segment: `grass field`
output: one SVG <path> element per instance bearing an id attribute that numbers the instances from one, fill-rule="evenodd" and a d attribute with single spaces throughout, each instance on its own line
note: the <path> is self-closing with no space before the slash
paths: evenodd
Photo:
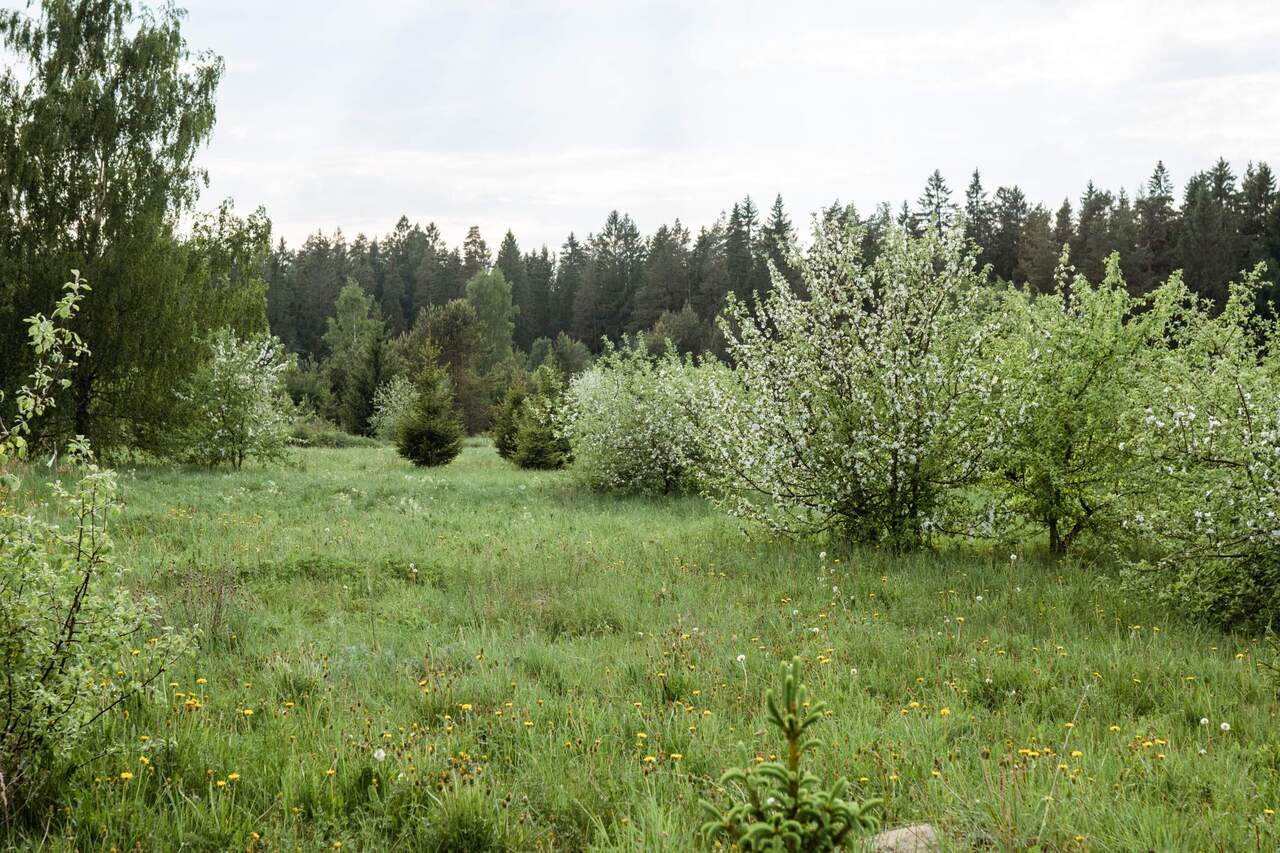
<path id="1" fill-rule="evenodd" d="M 593 496 L 574 487 L 571 474 L 518 472 L 475 442 L 447 469 L 418 471 L 383 448 L 304 451 L 295 465 L 229 474 L 161 467 L 120 471 L 126 508 L 115 527 L 118 561 L 138 568 L 133 582 L 160 598 L 168 621 L 204 630 L 198 654 L 177 666 L 157 691 L 111 719 L 107 736 L 118 748 L 89 763 L 62 791 L 63 808 L 17 841 L 92 850 L 185 849 L 692 849 L 702 817 L 697 807 L 726 767 L 767 759 L 779 744 L 764 722 L 762 698 L 786 658 L 801 655 L 812 694 L 831 705 L 811 769 L 825 779 L 848 775 L 856 796 L 883 797 L 886 825 L 931 820 L 953 847 L 1117 850 L 1274 849 L 1280 841 L 1271 809 L 1280 808 L 1280 741 L 1266 645 L 1172 621 L 1142 602 L 1126 601 L 1105 571 L 1055 566 L 1001 553 L 929 554 L 903 559 L 767 540 L 696 499 L 644 500 Z"/>

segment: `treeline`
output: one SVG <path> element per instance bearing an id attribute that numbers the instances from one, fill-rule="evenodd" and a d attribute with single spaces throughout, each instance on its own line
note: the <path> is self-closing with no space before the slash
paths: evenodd
<path id="1" fill-rule="evenodd" d="M 730 293 L 742 298 L 770 290 L 769 261 L 793 284 L 800 283 L 787 252 L 798 233 L 779 195 L 764 214 L 748 196 L 696 234 L 678 220 L 644 236 L 631 216 L 613 210 L 598 231 L 580 238 L 572 232 L 558 250 L 526 251 L 509 230 L 494 253 L 475 226 L 460 246 L 450 246 L 433 223 L 422 227 L 402 217 L 390 234 L 378 237 L 315 234 L 295 251 L 280 242 L 265 269 L 270 327 L 294 351 L 316 360 L 328 356 L 324 333 L 344 283 L 353 279 L 375 304 L 391 336 L 412 329 L 426 310 L 466 296 L 466 284 L 478 273 L 498 269 L 510 287 L 513 309 L 512 346 L 527 354 L 538 340 L 567 335 L 598 351 L 602 339 L 618 340 L 624 333 L 649 332 L 687 352 L 718 350 L 714 322 Z M 1179 268 L 1195 292 L 1222 306 L 1230 279 L 1262 260 L 1269 265 L 1262 300 L 1274 298 L 1280 265 L 1280 192 L 1268 163 L 1250 163 L 1239 177 L 1223 159 L 1189 178 L 1179 195 L 1164 164 L 1159 162 L 1135 198 L 1088 184 L 1076 204 L 1067 198 L 1055 209 L 1030 201 L 1018 186 L 1002 186 L 989 193 L 976 170 L 961 197 L 936 170 L 915 203 L 881 204 L 865 216 L 854 206 L 835 202 L 817 213 L 819 222 L 861 226 L 864 255 L 872 261 L 889 226 L 894 223 L 917 235 L 931 225 L 945 228 L 960 221 L 994 278 L 1048 293 L 1063 246 L 1070 246 L 1073 265 L 1090 278 L 1101 278 L 1107 256 L 1120 251 L 1125 278 L 1134 295 L 1145 294 Z"/>

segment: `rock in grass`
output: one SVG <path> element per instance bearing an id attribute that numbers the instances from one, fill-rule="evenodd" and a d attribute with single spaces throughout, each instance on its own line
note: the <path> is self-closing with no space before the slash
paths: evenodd
<path id="1" fill-rule="evenodd" d="M 869 849 L 878 853 L 933 853 L 940 850 L 936 830 L 928 823 L 917 823 L 879 833 L 871 839 Z"/>

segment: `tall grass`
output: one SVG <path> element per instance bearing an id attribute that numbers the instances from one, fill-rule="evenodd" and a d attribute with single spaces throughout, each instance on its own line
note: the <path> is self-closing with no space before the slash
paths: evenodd
<path id="1" fill-rule="evenodd" d="M 225 474 L 158 466 L 121 472 L 127 509 L 117 525 L 118 559 L 144 567 L 142 584 L 163 600 L 167 619 L 203 628 L 202 648 L 158 689 L 112 718 L 100 749 L 61 790 L 59 803 L 12 842 L 92 850 L 183 845 L 188 849 L 332 847 L 351 849 L 690 849 L 695 843 L 701 797 L 718 798 L 715 782 L 726 767 L 768 760 L 780 747 L 761 706 L 782 662 L 800 654 L 811 693 L 831 706 L 811 766 L 853 780 L 853 798 L 883 797 L 885 824 L 932 820 L 956 848 L 1135 849 L 1272 849 L 1280 842 L 1271 810 L 1280 806 L 1276 687 L 1264 666 L 1266 644 L 1173 621 L 1142 601 L 1125 601 L 1103 567 L 1084 568 L 991 554 L 924 554 L 898 559 L 872 552 L 824 553 L 822 544 L 766 541 L 695 499 L 615 499 L 576 491 L 571 474 L 516 471 L 485 445 L 470 443 L 454 465 L 417 471 L 386 448 L 300 451 L 297 466 Z"/>

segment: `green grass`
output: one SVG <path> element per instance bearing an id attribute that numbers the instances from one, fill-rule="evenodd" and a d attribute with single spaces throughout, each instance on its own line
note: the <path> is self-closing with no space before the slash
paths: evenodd
<path id="1" fill-rule="evenodd" d="M 301 451 L 296 466 L 226 474 L 158 466 L 121 472 L 125 509 L 115 528 L 118 561 L 136 567 L 135 584 L 160 598 L 167 621 L 204 629 L 199 652 L 175 668 L 162 686 L 108 723 L 108 751 L 69 780 L 45 827 L 28 828 L 18 842 L 85 849 L 185 848 L 362 849 L 692 849 L 701 816 L 697 807 L 726 767 L 767 759 L 780 745 L 761 708 L 783 660 L 801 655 L 810 691 L 831 706 L 811 768 L 825 779 L 847 775 L 855 797 L 883 797 L 886 824 L 933 821 L 953 847 L 1077 849 L 1274 849 L 1280 836 L 1265 809 L 1280 808 L 1276 684 L 1258 664 L 1266 646 L 1171 620 L 1144 603 L 1127 601 L 1107 573 L 971 551 L 896 559 L 870 552 L 822 555 L 822 544 L 769 541 L 696 499 L 650 500 L 601 497 L 575 489 L 571 474 L 515 471 L 483 444 L 474 443 L 447 469 L 415 470 L 387 448 Z"/>

